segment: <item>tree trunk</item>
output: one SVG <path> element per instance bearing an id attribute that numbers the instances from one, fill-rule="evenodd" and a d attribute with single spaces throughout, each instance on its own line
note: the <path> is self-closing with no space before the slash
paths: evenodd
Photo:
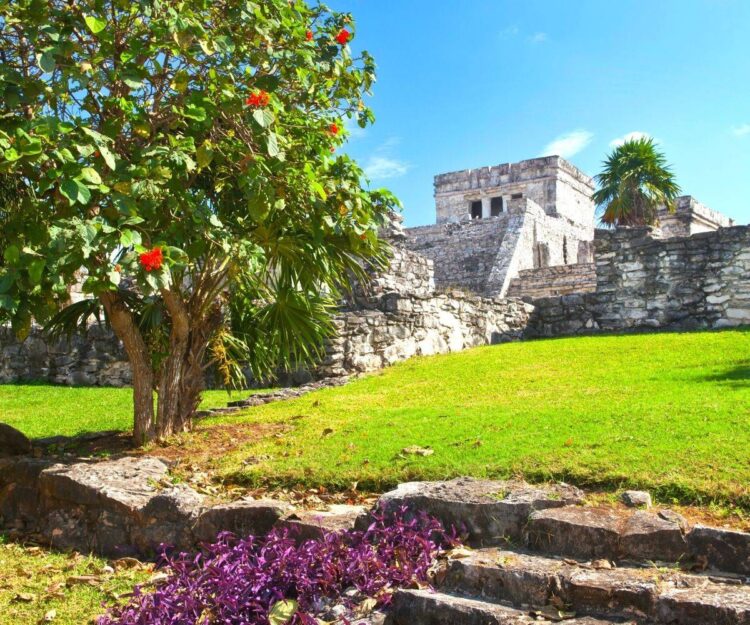
<path id="1" fill-rule="evenodd" d="M 162 363 L 159 377 L 156 428 L 157 438 L 163 438 L 181 432 L 189 430 L 199 403 L 204 384 L 204 358 L 209 339 L 221 322 L 221 310 L 218 304 L 212 307 L 207 315 L 198 319 L 192 319 L 177 293 L 163 290 L 162 295 L 171 318 L 172 328 L 168 354 Z"/>
<path id="2" fill-rule="evenodd" d="M 155 437 L 153 393 L 154 383 L 154 375 L 149 351 L 137 325 L 131 313 L 127 308 L 118 294 L 109 292 L 100 296 L 100 300 L 105 308 L 110 324 L 117 337 L 122 341 L 131 366 L 133 378 L 134 417 L 133 438 L 136 445 L 142 445 Z"/>

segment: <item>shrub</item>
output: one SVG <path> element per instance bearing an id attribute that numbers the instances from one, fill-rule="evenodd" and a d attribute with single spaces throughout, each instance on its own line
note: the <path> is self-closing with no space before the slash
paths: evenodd
<path id="1" fill-rule="evenodd" d="M 226 532 L 196 555 L 181 554 L 163 559 L 170 576 L 156 590 L 148 592 L 137 586 L 130 604 L 110 610 L 109 614 L 99 619 L 99 625 L 208 625 L 214 623 L 230 623 L 240 625 L 268 625 L 270 612 L 277 615 L 288 609 L 290 615 L 274 622 L 295 625 L 318 625 L 315 617 L 334 601 L 354 607 L 355 596 L 372 598 L 370 606 L 388 604 L 393 589 L 425 583 L 441 545 L 453 541 L 444 532 L 439 522 L 426 516 L 407 519 L 403 514 L 394 519 L 377 518 L 366 531 L 328 532 L 322 539 L 309 540 L 299 545 L 287 529 L 274 529 L 264 539 L 252 536 L 240 539 Z"/>

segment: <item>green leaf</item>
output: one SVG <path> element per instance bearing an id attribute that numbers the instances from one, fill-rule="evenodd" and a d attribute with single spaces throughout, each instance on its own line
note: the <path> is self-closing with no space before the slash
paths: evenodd
<path id="1" fill-rule="evenodd" d="M 280 151 L 278 144 L 277 134 L 271 132 L 268 137 L 267 146 L 269 155 L 272 157 L 275 157 L 279 155 Z"/>
<path id="2" fill-rule="evenodd" d="M 140 245 L 142 241 L 141 236 L 139 232 L 128 229 L 122 231 L 120 238 L 120 243 L 123 247 L 127 248 L 134 245 Z"/>
<path id="3" fill-rule="evenodd" d="M 115 285 L 113 286 L 118 286 L 120 282 L 121 278 L 121 274 L 117 271 L 112 270 L 108 272 L 108 278 L 111 284 Z"/>
<path id="4" fill-rule="evenodd" d="M 89 167 L 84 167 L 81 172 L 81 178 L 87 182 L 96 185 L 102 184 L 102 180 L 98 172 L 94 169 Z"/>
<path id="5" fill-rule="evenodd" d="M 55 61 L 54 56 L 51 51 L 47 51 L 37 55 L 37 63 L 41 70 L 46 73 L 50 73 L 54 71 L 56 65 Z"/>
<path id="6" fill-rule="evenodd" d="M 99 148 L 100 153 L 106 164 L 113 172 L 116 168 L 116 164 L 115 157 L 111 150 L 107 147 L 103 145 L 100 145 Z"/>
<path id="7" fill-rule="evenodd" d="M 35 259 L 29 263 L 28 270 L 30 280 L 33 285 L 40 284 L 42 276 L 45 265 L 45 261 L 42 257 L 41 259 Z"/>
<path id="8" fill-rule="evenodd" d="M 298 602 L 294 600 L 283 600 L 275 603 L 269 611 L 268 617 L 269 625 L 286 625 L 291 621 L 298 609 Z"/>
<path id="9" fill-rule="evenodd" d="M 5 309 L 13 313 L 16 311 L 19 303 L 19 300 L 10 295 L 0 295 L 0 309 Z"/>
<path id="10" fill-rule="evenodd" d="M 198 121 L 204 121 L 207 117 L 205 109 L 196 105 L 192 104 L 187 104 L 183 112 L 183 116 Z"/>
<path id="11" fill-rule="evenodd" d="M 91 191 L 78 179 L 67 179 L 60 186 L 60 191 L 62 195 L 66 197 L 71 205 L 76 203 L 87 204 L 91 197 Z"/>
<path id="12" fill-rule="evenodd" d="M 89 15 L 84 17 L 86 25 L 93 34 L 97 34 L 106 28 L 107 24 L 106 20 Z"/>
<path id="13" fill-rule="evenodd" d="M 260 126 L 265 128 L 269 126 L 274 120 L 274 114 L 270 111 L 266 109 L 258 109 L 253 112 L 253 117 Z"/>
<path id="14" fill-rule="evenodd" d="M 205 141 L 196 151 L 196 159 L 199 167 L 203 168 L 210 164 L 214 156 L 214 151 L 212 145 L 210 141 Z"/>
<path id="15" fill-rule="evenodd" d="M 5 260 L 8 264 L 13 265 L 19 262 L 20 258 L 20 251 L 18 247 L 14 245 L 9 245 L 5 250 L 3 255 Z"/>
<path id="16" fill-rule="evenodd" d="M 9 271 L 6 273 L 0 273 L 0 294 L 4 294 L 8 292 L 14 284 L 15 278 L 14 274 Z"/>

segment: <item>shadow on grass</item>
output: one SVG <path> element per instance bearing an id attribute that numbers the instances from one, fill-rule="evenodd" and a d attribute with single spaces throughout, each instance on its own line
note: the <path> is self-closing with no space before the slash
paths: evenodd
<path id="1" fill-rule="evenodd" d="M 727 368 L 717 373 L 705 376 L 700 376 L 698 380 L 704 382 L 710 382 L 735 389 L 740 390 L 750 388 L 750 364 L 742 364 Z"/>

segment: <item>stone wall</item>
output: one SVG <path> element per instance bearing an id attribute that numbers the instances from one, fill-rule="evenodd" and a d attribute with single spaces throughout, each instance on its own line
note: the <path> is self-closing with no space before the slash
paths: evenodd
<path id="1" fill-rule="evenodd" d="M 526 332 L 526 336 L 556 336 L 597 331 L 619 331 L 655 328 L 680 330 L 705 328 L 710 329 L 750 324 L 750 226 L 737 226 L 680 238 L 661 239 L 658 231 L 650 228 L 639 228 L 598 231 L 595 239 L 597 292 L 534 300 L 535 309 Z"/>
<path id="2" fill-rule="evenodd" d="M 131 371 L 121 344 L 108 328 L 97 325 L 90 325 L 86 332 L 73 335 L 70 341 L 63 339 L 52 342 L 45 338 L 40 328 L 34 327 L 29 337 L 23 342 L 18 341 L 9 326 L 0 326 L 0 383 L 31 381 L 42 381 L 56 384 L 73 385 L 125 386 L 131 383 Z"/>
<path id="3" fill-rule="evenodd" d="M 574 293 L 586 293 L 596 291 L 596 272 L 594 263 L 581 263 L 580 264 L 553 266 L 519 271 L 518 277 L 512 280 L 508 291 L 508 297 L 518 297 L 534 299 Z"/>
<path id="4" fill-rule="evenodd" d="M 390 293 L 383 296 L 377 309 L 344 312 L 336 318 L 338 336 L 329 342 L 326 358 L 316 372 L 317 376 L 332 377 L 376 370 L 418 355 L 429 355 L 458 351 L 472 347 L 516 340 L 522 336 L 533 306 L 518 299 L 486 298 L 457 291 L 450 291 L 429 296 Z"/>
<path id="5" fill-rule="evenodd" d="M 664 238 L 683 237 L 704 232 L 713 231 L 721 227 L 729 227 L 735 225 L 733 220 L 699 202 L 691 196 L 681 196 L 676 199 L 674 212 L 667 211 L 666 207 L 661 207 L 657 212 L 660 229 Z"/>

